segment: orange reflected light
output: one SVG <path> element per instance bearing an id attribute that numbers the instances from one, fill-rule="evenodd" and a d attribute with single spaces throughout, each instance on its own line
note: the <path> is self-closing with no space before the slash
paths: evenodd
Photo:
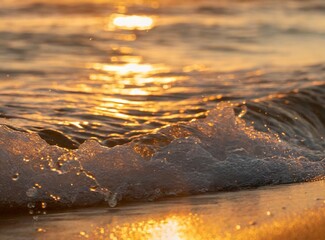
<path id="1" fill-rule="evenodd" d="M 125 30 L 148 30 L 153 28 L 154 23 L 152 17 L 147 16 L 129 15 L 113 15 L 111 23 L 111 24 L 114 30 L 114 28 Z"/>
<path id="2" fill-rule="evenodd" d="M 123 225 L 108 229 L 102 228 L 97 229 L 91 234 L 93 239 L 104 239 L 105 235 L 107 235 L 107 239 L 129 239 L 138 240 L 142 239 L 153 240 L 185 240 L 208 239 L 212 239 L 208 231 L 204 236 L 200 235 L 198 230 L 205 230 L 200 228 L 204 227 L 202 220 L 199 216 L 192 214 L 186 215 L 176 215 L 165 218 L 160 220 L 158 219 L 150 219 L 145 221 L 141 221 Z"/>
<path id="3" fill-rule="evenodd" d="M 117 65 L 119 64 L 106 64 L 96 63 L 89 66 L 92 68 L 97 70 L 101 70 L 107 72 L 111 72 L 121 76 L 123 76 L 131 74 L 147 74 L 163 72 L 168 71 L 166 67 L 160 66 L 155 66 L 150 64 L 130 63 Z"/>
<path id="4" fill-rule="evenodd" d="M 131 90 L 126 89 L 124 89 L 128 91 L 124 91 L 126 95 L 135 95 L 139 96 L 143 95 L 142 96 L 148 95 L 151 93 L 143 89 L 135 88 L 133 89 L 129 89 Z"/>
<path id="5" fill-rule="evenodd" d="M 111 61 L 114 62 L 133 63 L 140 63 L 142 61 L 142 57 L 138 56 L 134 56 L 128 55 L 126 56 L 115 56 L 111 57 Z"/>
<path id="6" fill-rule="evenodd" d="M 124 41 L 131 42 L 136 40 L 136 35 L 134 34 L 115 34 L 113 37 L 114 39 Z"/>
<path id="7" fill-rule="evenodd" d="M 138 63 L 116 64 L 110 64 L 96 63 L 88 66 L 89 68 L 105 72 L 106 73 L 96 73 L 90 74 L 89 79 L 95 81 L 102 81 L 106 83 L 102 85 L 103 89 L 107 89 L 113 94 L 121 94 L 127 96 L 133 95 L 138 96 L 152 95 L 154 93 L 161 93 L 167 89 L 171 88 L 173 82 L 185 80 L 185 77 L 165 76 L 158 76 L 161 74 L 170 72 L 169 68 L 163 65 L 157 65 Z"/>
<path id="8" fill-rule="evenodd" d="M 182 237 L 183 233 L 182 235 L 181 231 L 183 227 L 177 218 L 170 218 L 163 221 L 157 223 L 153 226 L 148 228 L 147 232 L 148 232 L 150 240 L 163 239 L 175 240 L 179 240 L 186 239 Z"/>

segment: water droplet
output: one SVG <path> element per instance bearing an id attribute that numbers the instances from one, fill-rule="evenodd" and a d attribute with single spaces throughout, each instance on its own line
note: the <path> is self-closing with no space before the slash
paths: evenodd
<path id="1" fill-rule="evenodd" d="M 112 208 L 113 208 L 117 206 L 117 201 L 118 203 L 117 199 L 117 195 L 115 192 L 108 200 L 108 205 Z"/>
<path id="2" fill-rule="evenodd" d="M 28 161 L 29 163 L 30 159 L 26 157 L 25 158 L 24 156 L 23 161 L 27 163 Z"/>
<path id="3" fill-rule="evenodd" d="M 60 196 L 56 196 L 52 194 L 50 194 L 50 196 L 53 200 L 58 201 L 61 199 Z"/>
<path id="4" fill-rule="evenodd" d="M 236 230 L 240 230 L 241 228 L 241 226 L 240 225 L 236 225 L 235 229 L 236 227 Z"/>
<path id="5" fill-rule="evenodd" d="M 241 107 L 242 111 L 239 113 L 238 117 L 241 118 L 247 113 L 247 106 L 246 105 L 242 105 Z"/>
<path id="6" fill-rule="evenodd" d="M 15 173 L 12 177 L 13 182 L 14 181 L 17 181 L 19 178 L 19 173 Z"/>
<path id="7" fill-rule="evenodd" d="M 89 189 L 90 191 L 95 192 L 97 191 L 98 186 L 91 186 Z"/>
<path id="8" fill-rule="evenodd" d="M 28 208 L 30 209 L 35 208 L 35 204 L 31 202 L 30 201 L 27 205 Z"/>
<path id="9" fill-rule="evenodd" d="M 41 228 L 37 228 L 36 231 L 39 232 L 46 232 L 46 229 Z"/>
<path id="10" fill-rule="evenodd" d="M 33 188 L 29 188 L 26 192 L 26 195 L 29 197 L 35 197 L 37 194 L 37 189 L 35 187 L 31 187 Z"/>
<path id="11" fill-rule="evenodd" d="M 267 216 L 271 216 L 273 214 L 269 211 L 266 212 Z"/>

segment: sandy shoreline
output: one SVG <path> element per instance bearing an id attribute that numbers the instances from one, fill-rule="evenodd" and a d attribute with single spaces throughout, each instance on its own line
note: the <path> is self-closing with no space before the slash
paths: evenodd
<path id="1" fill-rule="evenodd" d="M 17 217 L 1 217 L 0 222 L 0 239 L 122 239 L 212 239 L 325 239 L 325 231 L 323 227 L 325 223 L 325 181 L 307 183 L 275 186 L 234 192 L 228 192 L 173 199 L 149 203 L 130 204 L 112 209 L 108 208 L 93 208 L 64 212 L 49 212 L 45 215 Z"/>
<path id="2" fill-rule="evenodd" d="M 302 239 L 306 240 L 325 239 L 325 211 L 324 207 L 320 208 L 320 207 L 309 211 L 307 210 L 299 214 L 293 214 L 286 217 L 282 219 L 273 221 L 267 224 L 263 224 L 255 228 L 247 229 L 237 235 L 235 233 L 233 237 L 236 239 L 263 239 L 265 240 L 270 239 L 274 240 L 287 239 Z"/>

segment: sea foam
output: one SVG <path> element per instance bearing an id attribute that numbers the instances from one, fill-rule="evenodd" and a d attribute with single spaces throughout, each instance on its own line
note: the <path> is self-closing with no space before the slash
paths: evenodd
<path id="1" fill-rule="evenodd" d="M 324 156 L 318 151 L 308 150 L 282 140 L 277 134 L 257 131 L 251 126 L 247 126 L 246 122 L 241 118 L 242 114 L 236 116 L 232 107 L 225 104 L 219 104 L 215 109 L 208 112 L 206 118 L 194 120 L 187 123 L 183 122 L 164 127 L 150 134 L 145 135 L 128 143 L 110 148 L 101 145 L 93 140 L 88 140 L 75 150 L 71 150 L 49 145 L 35 133 L 26 133 L 10 129 L 4 125 L 0 126 L 0 203 L 2 211 L 19 208 L 30 208 L 35 209 L 45 203 L 47 207 L 68 207 L 89 206 L 105 202 L 110 206 L 115 207 L 120 201 L 141 200 L 153 200 L 169 196 L 176 196 L 224 190 L 248 188 L 271 184 L 288 183 L 305 181 L 325 176 L 325 165 Z"/>

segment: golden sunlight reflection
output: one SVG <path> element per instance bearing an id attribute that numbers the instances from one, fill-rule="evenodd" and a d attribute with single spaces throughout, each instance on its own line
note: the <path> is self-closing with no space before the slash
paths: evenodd
<path id="1" fill-rule="evenodd" d="M 139 73 L 143 74 L 156 73 L 164 69 L 166 69 L 165 68 L 158 66 L 154 66 L 150 64 L 130 63 L 118 65 L 116 64 L 104 64 L 96 63 L 91 66 L 94 69 L 114 73 L 121 76 L 123 75 L 134 74 L 139 74 Z"/>
<path id="2" fill-rule="evenodd" d="M 129 42 L 135 41 L 137 37 L 136 36 L 135 34 L 114 34 L 116 35 L 112 36 L 115 40 L 117 40 Z"/>
<path id="3" fill-rule="evenodd" d="M 143 95 L 147 95 L 151 94 L 147 91 L 142 89 L 136 88 L 130 90 L 126 92 L 130 93 L 127 95 L 137 95 L 137 96 L 141 95 L 145 96 Z"/>
<path id="4" fill-rule="evenodd" d="M 170 67 L 163 64 L 152 64 L 144 61 L 143 57 L 133 54 L 133 49 L 120 46 L 112 47 L 113 53 L 110 57 L 108 63 L 88 63 L 87 68 L 92 71 L 89 75 L 90 85 L 96 86 L 97 98 L 98 100 L 91 109 L 92 114 L 116 118 L 123 121 L 123 125 L 131 128 L 145 124 L 153 124 L 155 126 L 165 124 L 164 120 L 158 122 L 154 121 L 156 113 L 159 113 L 162 119 L 169 119 L 176 117 L 180 117 L 177 112 L 170 114 L 174 107 L 169 101 L 155 101 L 159 98 L 164 99 L 165 96 L 183 90 L 176 84 L 188 80 L 188 77 L 183 75 L 175 75 Z M 179 103 L 184 107 L 188 108 L 188 105 L 184 103 Z"/>
<path id="5" fill-rule="evenodd" d="M 94 114 L 113 117 L 126 121 L 123 125 L 128 126 L 137 126 L 141 123 L 138 121 L 150 121 L 151 114 L 161 111 L 168 111 L 170 104 L 164 101 L 159 103 L 148 100 L 147 96 L 163 96 L 172 90 L 173 83 L 188 79 L 184 76 L 173 76 L 170 72 L 170 68 L 164 65 L 156 64 L 142 63 L 142 58 L 138 56 L 128 55 L 123 56 L 111 56 L 111 63 L 95 63 L 88 65 L 88 68 L 96 71 L 89 75 L 89 80 L 101 85 L 101 92 L 105 94 L 92 110 Z M 139 114 L 135 117 L 129 114 L 130 111 L 135 111 Z"/>
<path id="6" fill-rule="evenodd" d="M 109 24 L 109 29 L 113 30 L 117 29 L 126 30 L 149 30 L 153 28 L 154 24 L 153 18 L 149 16 L 129 15 L 125 15 L 116 14 L 112 15 L 111 20 Z"/>
<path id="7" fill-rule="evenodd" d="M 133 56 L 128 55 L 124 56 L 115 56 L 111 57 L 111 61 L 114 62 L 131 63 L 135 63 L 139 64 L 142 60 L 142 57 L 138 56 Z"/>
<path id="8" fill-rule="evenodd" d="M 177 81 L 181 81 L 186 78 L 183 76 L 173 76 L 163 75 L 169 73 L 170 69 L 163 65 L 158 65 L 137 63 L 137 58 L 126 58 L 123 60 L 130 60 L 132 63 L 118 64 L 119 63 L 108 64 L 96 63 L 89 66 L 89 68 L 100 71 L 101 72 L 90 74 L 89 79 L 94 81 L 103 82 L 102 88 L 107 90 L 112 94 L 120 94 L 126 96 L 132 95 L 141 96 L 150 95 L 154 93 L 156 94 L 163 95 L 167 90 L 171 88 L 172 84 Z"/>
<path id="9" fill-rule="evenodd" d="M 104 227 L 98 227 L 91 233 L 89 237 L 96 239 L 129 239 L 138 240 L 142 239 L 153 240 L 192 240 L 203 239 L 201 234 L 198 233 L 198 228 L 204 226 L 202 219 L 198 215 L 194 214 L 189 214 L 185 215 L 174 215 L 161 219 L 150 219 L 143 221 L 136 222 L 113 227 L 114 228 L 110 228 L 110 226 Z M 209 234 L 207 232 L 206 238 Z"/>

